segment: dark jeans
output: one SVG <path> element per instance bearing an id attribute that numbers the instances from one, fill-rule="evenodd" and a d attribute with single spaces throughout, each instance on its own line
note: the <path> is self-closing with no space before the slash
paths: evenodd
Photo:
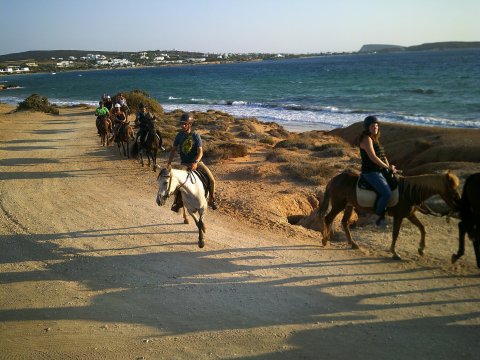
<path id="1" fill-rule="evenodd" d="M 366 172 L 361 174 L 367 181 L 376 191 L 379 195 L 379 196 L 376 202 L 376 206 L 375 211 L 377 215 L 381 216 L 385 214 L 387 207 L 389 201 L 392 194 L 392 192 L 388 184 L 386 179 L 383 174 L 379 171 L 375 171 L 371 172 Z"/>

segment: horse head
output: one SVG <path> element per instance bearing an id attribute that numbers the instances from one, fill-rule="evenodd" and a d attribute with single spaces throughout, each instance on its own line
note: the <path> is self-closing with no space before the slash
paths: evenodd
<path id="1" fill-rule="evenodd" d="M 157 180 L 159 184 L 159 187 L 156 200 L 157 205 L 161 206 L 165 204 L 167 199 L 172 193 L 172 180 L 173 178 L 171 166 L 166 167 L 168 168 L 163 168 L 159 173 Z"/>
<path id="2" fill-rule="evenodd" d="M 449 171 L 445 174 L 444 185 L 443 191 L 439 194 L 442 198 L 453 211 L 458 211 L 460 207 L 460 194 L 458 190 L 460 181 L 458 177 L 454 174 Z"/>

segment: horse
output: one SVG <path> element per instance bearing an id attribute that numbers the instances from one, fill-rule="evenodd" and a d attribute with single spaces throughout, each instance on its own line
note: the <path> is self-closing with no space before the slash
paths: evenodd
<path id="1" fill-rule="evenodd" d="M 155 126 L 153 122 L 148 124 L 147 132 L 143 146 L 139 144 L 140 140 L 134 142 L 131 153 L 132 157 L 136 157 L 140 154 L 142 168 L 144 165 L 143 155 L 147 156 L 149 168 L 152 162 L 152 169 L 155 173 L 157 168 L 156 162 L 158 150 L 162 148 L 163 140 L 160 134 L 156 132 Z"/>
<path id="2" fill-rule="evenodd" d="M 392 242 L 390 250 L 393 255 L 393 259 L 400 260 L 400 256 L 396 252 L 395 247 L 402 221 L 405 217 L 418 228 L 421 234 L 420 244 L 418 250 L 419 254 L 423 256 L 425 247 L 425 228 L 415 214 L 416 208 L 432 195 L 439 195 L 451 209 L 457 209 L 460 198 L 458 190 L 459 180 L 457 176 L 448 172 L 444 174 L 431 174 L 398 178 L 399 196 L 397 204 L 387 209 L 387 214 L 393 216 Z M 358 249 L 358 245 L 352 238 L 349 227 L 354 208 L 373 213 L 373 208 L 360 207 L 357 201 L 356 190 L 359 175 L 351 172 L 344 172 L 332 178 L 326 187 L 324 198 L 319 208 L 318 215 L 321 221 L 322 243 L 324 247 L 329 241 L 332 223 L 337 214 L 343 211 L 342 226 L 352 247 Z M 331 211 L 325 216 L 330 204 L 331 202 Z"/>
<path id="3" fill-rule="evenodd" d="M 207 207 L 206 191 L 201 179 L 197 173 L 191 171 L 176 169 L 172 169 L 170 165 L 169 167 L 161 169 L 157 178 L 159 185 L 156 201 L 159 206 L 163 206 L 168 198 L 177 190 L 181 193 L 184 207 L 193 218 L 198 229 L 199 238 L 198 239 L 198 245 L 201 249 L 205 246 L 204 235 L 206 231 L 206 227 L 203 219 L 206 213 Z"/>
<path id="4" fill-rule="evenodd" d="M 460 221 L 458 225 L 459 233 L 459 248 L 457 253 L 452 255 L 452 263 L 455 263 L 458 259 L 464 255 L 465 245 L 465 234 L 467 234 L 472 242 L 474 249 L 478 268 L 480 268 L 480 173 L 476 173 L 469 176 L 466 180 L 463 189 L 459 207 Z"/>
<path id="5" fill-rule="evenodd" d="M 109 144 L 109 140 L 108 136 L 111 131 L 112 125 L 110 120 L 107 116 L 103 116 L 101 117 L 97 117 L 97 122 L 96 120 L 97 127 L 101 140 L 102 147 L 103 146 L 108 146 Z"/>
<path id="6" fill-rule="evenodd" d="M 130 157 L 129 141 L 134 139 L 134 134 L 133 129 L 130 124 L 128 122 L 121 124 L 116 136 L 115 137 L 115 141 L 117 144 L 119 151 L 121 155 L 121 151 L 120 146 L 122 146 L 124 156 Z M 126 144 L 126 150 L 125 147 L 125 142 Z"/>

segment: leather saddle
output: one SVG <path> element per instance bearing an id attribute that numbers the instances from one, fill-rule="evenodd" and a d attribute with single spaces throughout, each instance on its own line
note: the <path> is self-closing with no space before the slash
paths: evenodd
<path id="1" fill-rule="evenodd" d="M 356 195 L 358 204 L 362 207 L 369 208 L 373 208 L 377 199 L 378 194 L 370 184 L 360 175 L 357 182 L 356 191 Z M 392 190 L 392 195 L 389 202 L 387 206 L 392 207 L 397 205 L 399 198 L 399 190 L 398 186 L 394 186 L 396 187 Z"/>

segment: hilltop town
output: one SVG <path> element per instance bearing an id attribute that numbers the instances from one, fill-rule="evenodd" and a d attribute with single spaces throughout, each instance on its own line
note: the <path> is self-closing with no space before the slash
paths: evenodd
<path id="1" fill-rule="evenodd" d="M 39 72 L 54 72 L 72 70 L 127 68 L 169 65 L 200 64 L 256 61 L 311 56 L 332 55 L 336 53 L 305 54 L 257 53 L 238 54 L 234 53 L 210 53 L 188 52 L 175 50 L 165 51 L 119 52 L 114 52 L 67 50 L 60 50 L 56 51 L 31 51 L 0 56 L 0 73 L 7 74 Z"/>

